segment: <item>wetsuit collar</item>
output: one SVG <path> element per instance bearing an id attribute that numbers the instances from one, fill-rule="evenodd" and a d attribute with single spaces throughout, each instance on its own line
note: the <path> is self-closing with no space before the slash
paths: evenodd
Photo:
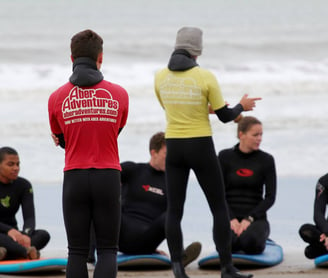
<path id="1" fill-rule="evenodd" d="M 79 57 L 81 58 L 76 58 L 73 63 L 73 73 L 69 79 L 70 82 L 75 85 L 80 86 L 91 86 L 96 84 L 103 80 L 103 76 L 101 72 L 97 69 L 97 65 L 95 61 L 90 58 L 86 57 Z"/>
<path id="2" fill-rule="evenodd" d="M 169 61 L 168 68 L 173 71 L 184 71 L 199 65 L 196 62 L 195 58 L 194 58 L 190 55 L 188 51 L 180 49 L 178 49 L 173 52 Z"/>
<path id="3" fill-rule="evenodd" d="M 233 150 L 241 156 L 246 157 L 247 157 L 251 156 L 255 154 L 260 150 L 256 150 L 249 153 L 245 153 L 240 150 L 239 147 L 239 143 L 237 143 L 233 148 Z"/>

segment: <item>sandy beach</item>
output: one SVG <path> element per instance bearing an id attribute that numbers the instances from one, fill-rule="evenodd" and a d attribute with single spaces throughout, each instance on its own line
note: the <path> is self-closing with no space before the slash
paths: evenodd
<path id="1" fill-rule="evenodd" d="M 243 272 L 253 273 L 255 277 L 268 278 L 266 277 L 275 278 L 279 278 L 286 277 L 284 278 L 317 277 L 327 277 L 328 269 L 326 268 L 315 268 L 312 260 L 307 260 L 302 254 L 285 252 L 284 261 L 280 264 L 269 268 L 253 269 L 242 269 Z M 118 277 L 156 277 L 158 278 L 173 277 L 171 270 L 162 270 L 140 271 L 128 271 L 118 270 Z M 219 277 L 219 270 L 205 270 L 199 269 L 196 260 L 185 269 L 190 278 L 197 277 L 215 278 Z M 65 278 L 65 273 L 63 272 L 46 273 L 23 275 L 8 275 L 0 274 L 0 278 L 13 278 L 24 277 L 35 278 L 39 277 L 48 278 Z M 93 277 L 93 271 L 89 270 L 89 278 Z"/>

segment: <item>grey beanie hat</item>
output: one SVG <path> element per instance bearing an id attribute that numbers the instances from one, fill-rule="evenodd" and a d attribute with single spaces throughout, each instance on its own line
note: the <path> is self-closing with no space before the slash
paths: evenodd
<path id="1" fill-rule="evenodd" d="M 193 56 L 200 56 L 202 52 L 202 30 L 196 27 L 182 27 L 177 33 L 175 48 L 175 50 L 178 49 L 182 49 L 186 50 Z"/>

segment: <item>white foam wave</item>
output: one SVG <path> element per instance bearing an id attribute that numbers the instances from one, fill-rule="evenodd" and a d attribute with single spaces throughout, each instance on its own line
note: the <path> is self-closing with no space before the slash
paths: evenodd
<path id="1" fill-rule="evenodd" d="M 271 92 L 282 91 L 290 91 L 299 92 L 306 91 L 318 92 L 327 91 L 328 85 L 327 77 L 328 73 L 328 60 L 321 61 L 304 61 L 274 62 L 270 61 L 246 63 L 233 63 L 219 64 L 210 68 L 218 78 L 221 85 L 236 88 L 243 88 L 243 86 L 254 86 L 258 90 Z M 0 81 L 2 98 L 5 91 L 10 90 L 26 90 L 45 89 L 52 90 L 56 88 L 67 81 L 71 73 L 71 65 L 45 64 L 37 65 L 31 64 L 0 64 Z M 104 65 L 102 69 L 105 78 L 128 88 L 148 87 L 152 89 L 154 74 L 164 64 L 154 63 L 146 63 L 138 62 L 140 63 L 127 64 L 129 63 Z"/>
<path id="2" fill-rule="evenodd" d="M 254 111 L 245 113 L 254 115 L 263 121 L 265 134 L 262 148 L 275 156 L 279 175 L 319 175 L 325 171 L 325 158 L 328 154 L 325 147 L 325 132 L 328 119 L 325 106 L 328 100 L 328 82 L 326 78 L 328 71 L 328 60 L 319 62 L 294 61 L 287 63 L 269 62 L 242 64 L 226 64 L 211 68 L 217 76 L 224 96 L 231 106 L 238 102 L 243 93 L 248 93 L 252 96 L 262 96 L 261 100 Z M 1 135 L 0 145 L 11 145 L 19 150 L 23 159 L 30 162 L 22 168 L 22 173 L 28 173 L 32 179 L 46 181 L 50 183 L 58 180 L 58 173 L 62 171 L 63 161 L 63 154 L 54 147 L 51 140 L 47 112 L 47 101 L 51 92 L 68 80 L 71 70 L 70 65 L 65 66 L 48 64 L 42 65 L 0 65 L 0 118 L 4 119 L 0 124 Z M 135 63 L 130 65 L 126 64 L 111 64 L 103 68 L 105 78 L 121 85 L 127 89 L 130 95 L 130 107 L 128 123 L 120 136 L 120 153 L 122 161 L 134 159 L 147 160 L 147 143 L 152 133 L 165 129 L 165 115 L 154 94 L 153 81 L 155 71 L 163 66 L 156 63 Z M 225 125 L 221 124 L 215 116 L 211 116 L 214 138 L 218 150 L 232 146 L 236 140 L 234 123 Z M 48 159 L 51 155 L 51 165 L 39 163 Z M 131 139 L 135 147 L 131 149 Z M 43 173 L 47 173 L 45 178 Z"/>

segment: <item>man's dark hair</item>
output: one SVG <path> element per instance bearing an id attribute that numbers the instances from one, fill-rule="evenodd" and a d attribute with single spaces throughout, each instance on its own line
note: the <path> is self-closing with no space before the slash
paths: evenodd
<path id="1" fill-rule="evenodd" d="M 0 163 L 4 160 L 6 155 L 18 155 L 17 151 L 14 149 L 10 147 L 3 147 L 1 148 L 0 149 Z"/>
<path id="2" fill-rule="evenodd" d="M 82 57 L 88 57 L 94 60 L 95 61 L 97 61 L 98 55 L 103 52 L 103 40 L 98 34 L 91 30 L 87 29 L 87 30 L 82 31 L 74 35 L 71 40 L 71 54 L 74 60 L 77 58 Z"/>
<path id="3" fill-rule="evenodd" d="M 165 135 L 164 132 L 156 132 L 151 138 L 149 144 L 149 151 L 154 150 L 157 152 L 164 146 L 162 145 L 166 145 L 165 139 Z"/>

